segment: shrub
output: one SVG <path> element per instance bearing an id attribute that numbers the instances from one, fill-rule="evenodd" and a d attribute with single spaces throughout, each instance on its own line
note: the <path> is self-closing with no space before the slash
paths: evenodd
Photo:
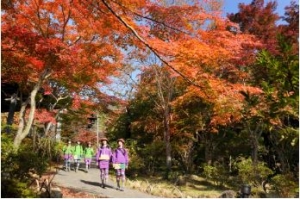
<path id="1" fill-rule="evenodd" d="M 238 172 L 238 176 L 240 180 L 244 183 L 255 185 L 261 185 L 262 181 L 266 179 L 268 175 L 272 174 L 273 173 L 271 169 L 266 166 L 265 163 L 261 162 L 258 162 L 257 165 L 254 165 L 251 159 L 252 158 L 241 158 L 241 161 L 237 163 Z"/>
<path id="2" fill-rule="evenodd" d="M 224 167 L 220 164 L 217 161 L 214 165 L 214 166 L 209 165 L 205 165 L 203 169 L 204 169 L 204 172 L 203 172 L 207 180 L 212 180 L 216 185 L 220 186 L 224 185 L 225 182 L 226 184 L 226 179 L 228 179 L 228 173 L 226 171 L 225 167 Z"/>
<path id="3" fill-rule="evenodd" d="M 148 144 L 142 147 L 138 148 L 137 153 L 138 156 L 143 163 L 143 167 L 142 168 L 143 172 L 145 172 L 149 175 L 154 175 L 152 174 L 159 172 L 157 171 L 165 170 L 166 168 L 165 163 L 165 159 L 164 146 L 163 142 L 159 141 L 155 141 L 150 144 Z"/>
<path id="4" fill-rule="evenodd" d="M 144 164 L 141 158 L 139 157 L 137 153 L 139 149 L 137 145 L 137 141 L 132 139 L 127 139 L 126 142 L 126 147 L 128 150 L 129 154 L 129 167 L 127 171 L 128 178 L 129 177 L 131 177 L 138 173 L 145 168 Z"/>
<path id="5" fill-rule="evenodd" d="M 282 174 L 276 175 L 274 178 L 273 177 L 271 182 L 274 187 L 275 191 L 282 197 L 288 198 L 289 197 L 295 197 L 296 193 L 299 192 L 299 187 L 298 182 L 294 177 L 292 173 L 288 173 L 286 174 Z"/>
<path id="6" fill-rule="evenodd" d="M 1 136 L 1 172 L 1 189 L 6 191 L 2 191 L 1 196 L 4 197 L 32 197 L 32 192 L 28 186 L 31 182 L 31 179 L 29 175 L 29 171 L 33 171 L 40 175 L 45 172 L 48 166 L 48 158 L 40 155 L 39 151 L 33 150 L 32 142 L 28 139 L 21 145 L 18 151 L 13 150 L 13 137 L 4 133 Z"/>
<path id="7" fill-rule="evenodd" d="M 204 172 L 203 172 L 205 176 L 205 177 L 207 180 L 212 179 L 213 179 L 214 175 L 217 171 L 217 170 L 218 169 L 213 166 L 209 165 L 205 165 L 203 169 L 204 169 Z"/>
<path id="8" fill-rule="evenodd" d="M 8 198 L 31 198 L 36 197 L 36 194 L 32 190 L 28 188 L 27 183 L 19 181 L 20 180 L 14 179 L 2 179 L 1 182 L 1 197 Z"/>

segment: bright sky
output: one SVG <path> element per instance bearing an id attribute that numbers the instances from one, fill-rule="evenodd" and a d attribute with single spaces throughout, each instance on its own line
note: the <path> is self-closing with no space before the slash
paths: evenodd
<path id="1" fill-rule="evenodd" d="M 224 9 L 225 15 L 226 17 L 226 13 L 234 13 L 238 12 L 238 4 L 240 3 L 244 3 L 248 5 L 249 4 L 253 1 L 251 0 L 224 0 Z M 292 0 L 277 0 L 277 14 L 278 12 L 279 16 L 283 16 L 284 14 L 284 8 L 289 5 Z M 271 0 L 265 0 L 265 3 L 269 2 Z M 296 1 L 297 3 L 297 0 Z"/>

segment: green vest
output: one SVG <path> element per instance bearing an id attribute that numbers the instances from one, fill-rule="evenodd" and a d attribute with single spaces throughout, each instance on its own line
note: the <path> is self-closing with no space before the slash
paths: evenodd
<path id="1" fill-rule="evenodd" d="M 74 146 L 74 148 L 73 155 L 76 156 L 74 155 L 78 156 L 82 156 L 83 154 L 83 149 L 81 145 L 78 145 Z"/>
<path id="2" fill-rule="evenodd" d="M 63 152 L 65 155 L 68 154 L 72 154 L 73 152 L 73 147 L 70 145 L 66 145 L 64 146 L 63 147 Z"/>
<path id="3" fill-rule="evenodd" d="M 93 148 L 89 147 L 88 146 L 85 150 L 85 157 L 88 158 L 92 158 L 93 154 L 94 156 L 94 152 Z"/>

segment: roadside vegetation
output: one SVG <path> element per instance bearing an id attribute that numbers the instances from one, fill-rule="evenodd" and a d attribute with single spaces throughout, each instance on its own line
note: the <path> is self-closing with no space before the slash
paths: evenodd
<path id="1" fill-rule="evenodd" d="M 251 4 L 240 4 L 238 13 L 228 13 L 225 18 L 222 14 L 222 0 L 199 1 L 101 0 L 9 0 L 1 2 L 1 146 L 1 197 L 50 197 L 49 189 L 50 179 L 42 179 L 44 175 L 52 176 L 53 168 L 62 161 L 62 147 L 68 141 L 80 141 L 84 146 L 89 142 L 97 149 L 101 137 L 107 137 L 111 147 L 115 149 L 118 138 L 124 138 L 130 157 L 130 165 L 127 172 L 128 186 L 161 197 L 216 197 L 228 190 L 237 197 L 242 185 L 251 185 L 251 197 L 299 197 L 299 4 L 291 0 L 282 17 L 275 13 L 277 1 L 252 0 Z M 38 184 L 40 189 L 36 190 L 33 184 Z"/>

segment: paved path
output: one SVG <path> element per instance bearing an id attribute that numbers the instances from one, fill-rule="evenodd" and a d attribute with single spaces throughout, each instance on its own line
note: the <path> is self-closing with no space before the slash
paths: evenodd
<path id="1" fill-rule="evenodd" d="M 55 176 L 53 180 L 54 183 L 63 187 L 79 189 L 80 190 L 95 194 L 100 194 L 106 196 L 110 198 L 152 198 L 156 197 L 136 190 L 125 187 L 124 191 L 116 190 L 116 183 L 110 180 L 107 183 L 108 186 L 104 189 L 100 186 L 100 173 L 99 169 L 95 168 L 91 168 L 88 173 L 81 169 L 76 172 L 73 170 L 67 172 L 61 169 L 58 169 L 58 173 Z"/>

